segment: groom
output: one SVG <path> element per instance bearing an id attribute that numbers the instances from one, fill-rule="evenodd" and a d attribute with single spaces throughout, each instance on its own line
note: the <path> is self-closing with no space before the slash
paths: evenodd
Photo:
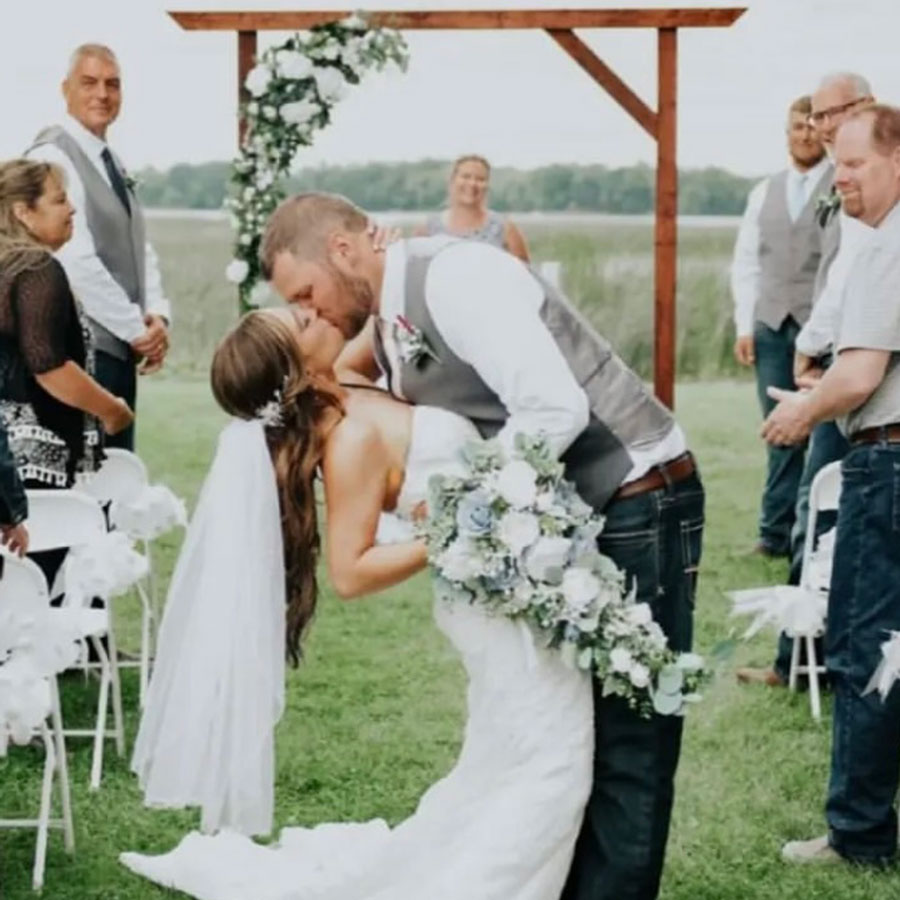
<path id="1" fill-rule="evenodd" d="M 496 437 L 510 448 L 517 433 L 546 434 L 583 498 L 607 518 L 598 546 L 637 582 L 637 601 L 648 603 L 675 651 L 690 650 L 694 598 L 703 524 L 704 492 L 679 425 L 567 300 L 516 258 L 489 245 L 441 236 L 400 241 L 377 253 L 367 232 L 367 215 L 342 197 L 310 192 L 285 199 L 269 220 L 260 250 L 263 272 L 286 301 L 313 309 L 352 339 L 341 361 L 372 378 L 383 372 L 393 393 L 413 403 L 441 406 L 471 419 L 484 437 Z M 605 697 L 595 681 L 596 752 L 593 790 L 564 896 L 565 900 L 651 900 L 657 896 L 673 802 L 673 782 L 680 750 L 682 719 L 670 716 L 639 717 L 621 699 Z"/>

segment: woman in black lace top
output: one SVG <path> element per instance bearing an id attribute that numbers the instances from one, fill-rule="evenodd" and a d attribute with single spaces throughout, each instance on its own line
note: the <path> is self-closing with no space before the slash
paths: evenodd
<path id="1" fill-rule="evenodd" d="M 79 471 L 95 471 L 102 457 L 96 418 L 110 434 L 130 425 L 134 415 L 125 403 L 101 387 L 92 377 L 93 355 L 91 334 L 62 267 L 51 255 L 71 237 L 72 208 L 66 197 L 63 173 L 50 164 L 15 159 L 0 165 L 0 419 L 5 425 L 21 477 L 29 487 L 70 487 Z"/>

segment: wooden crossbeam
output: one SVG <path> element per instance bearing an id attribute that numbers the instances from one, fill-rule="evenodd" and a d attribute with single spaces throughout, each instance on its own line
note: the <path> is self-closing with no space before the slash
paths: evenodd
<path id="1" fill-rule="evenodd" d="M 453 10 L 411 11 L 401 10 L 367 11 L 366 16 L 372 24 L 405 30 L 434 29 L 540 29 L 569 30 L 579 28 L 635 28 L 726 27 L 731 25 L 745 12 L 743 8 L 690 8 L 686 9 L 613 9 Z M 185 30 L 273 30 L 288 31 L 309 29 L 313 26 L 341 20 L 353 10 L 309 11 L 170 11 L 169 15 Z"/>
<path id="2" fill-rule="evenodd" d="M 605 63 L 594 53 L 592 49 L 570 30 L 562 29 L 548 29 L 548 34 L 630 114 L 653 139 L 657 138 L 657 114 Z"/>

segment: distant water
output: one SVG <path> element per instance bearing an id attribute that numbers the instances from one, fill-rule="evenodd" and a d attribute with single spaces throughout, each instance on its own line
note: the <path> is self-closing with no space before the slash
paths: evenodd
<path id="1" fill-rule="evenodd" d="M 515 222 L 525 225 L 580 226 L 625 224 L 630 225 L 653 225 L 654 217 L 649 214 L 632 215 L 603 213 L 538 212 L 508 213 Z M 154 208 L 145 210 L 147 217 L 161 219 L 170 218 L 206 221 L 228 221 L 229 212 L 220 210 L 172 209 Z M 679 227 L 727 228 L 736 229 L 741 221 L 739 216 L 721 216 L 683 215 L 678 218 Z M 375 213 L 375 218 L 382 223 L 400 226 L 407 226 L 423 222 L 427 214 L 413 211 L 387 211 Z"/>

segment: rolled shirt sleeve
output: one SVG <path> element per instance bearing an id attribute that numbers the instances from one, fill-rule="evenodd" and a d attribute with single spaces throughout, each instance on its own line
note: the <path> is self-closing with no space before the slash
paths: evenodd
<path id="1" fill-rule="evenodd" d="M 730 274 L 731 291 L 734 304 L 734 318 L 737 336 L 749 336 L 753 334 L 754 313 L 759 291 L 759 279 L 760 271 L 759 248 L 760 239 L 759 218 L 770 179 L 764 179 L 751 190 L 739 228 L 734 250 Z"/>
<path id="2" fill-rule="evenodd" d="M 544 299 L 543 288 L 519 259 L 475 241 L 457 243 L 437 254 L 429 268 L 426 285 L 426 301 L 432 317 L 445 342 L 458 357 L 472 366 L 503 403 L 510 416 L 497 437 L 507 449 L 512 449 L 516 433 L 545 434 L 557 455 L 562 455 L 589 423 L 589 401 L 539 314 Z"/>

